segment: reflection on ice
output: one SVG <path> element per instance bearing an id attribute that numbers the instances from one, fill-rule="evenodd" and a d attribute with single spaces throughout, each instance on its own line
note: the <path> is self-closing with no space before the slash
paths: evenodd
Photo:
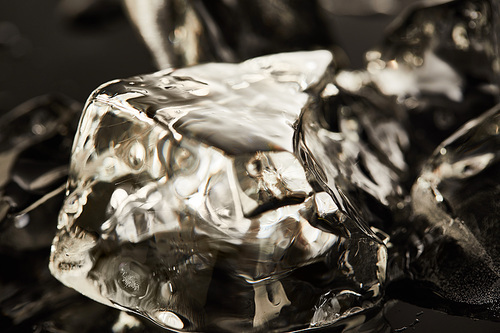
<path id="1" fill-rule="evenodd" d="M 352 216 L 320 186 L 316 174 L 303 167 L 298 158 L 296 128 L 301 111 L 320 94 L 331 75 L 332 57 L 326 50 L 274 55 L 250 60 L 241 64 L 209 64 L 112 82 L 97 89 L 87 103 L 74 144 L 67 197 L 59 216 L 59 231 L 53 243 L 50 268 L 53 275 L 65 284 L 100 302 L 141 314 L 162 326 L 178 330 L 222 329 L 227 330 L 283 330 L 310 326 L 323 326 L 373 306 L 381 299 L 387 258 L 385 246 L 359 216 Z"/>

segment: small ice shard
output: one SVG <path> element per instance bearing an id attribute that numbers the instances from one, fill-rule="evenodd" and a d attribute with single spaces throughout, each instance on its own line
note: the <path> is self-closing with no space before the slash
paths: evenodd
<path id="1" fill-rule="evenodd" d="M 421 174 L 412 188 L 413 227 L 409 227 L 421 240 L 422 249 L 415 255 L 411 255 L 410 266 L 411 271 L 416 280 L 432 283 L 435 290 L 447 300 L 469 305 L 467 314 L 488 319 L 500 319 L 500 252 L 498 241 L 500 234 L 499 221 L 500 175 L 500 107 L 498 106 L 466 124 L 457 132 L 439 146 L 424 166 Z"/>
<path id="2" fill-rule="evenodd" d="M 249 60 L 240 64 L 221 64 L 213 63 L 110 82 L 97 89 L 87 102 L 73 147 L 67 196 L 59 217 L 59 231 L 53 242 L 50 266 L 51 273 L 63 283 L 100 302 L 143 315 L 163 327 L 179 331 L 222 330 L 228 331 L 283 330 L 311 326 L 322 326 L 373 306 L 380 300 L 385 277 L 386 247 L 363 222 L 352 220 L 312 179 L 297 157 L 295 129 L 301 112 L 323 89 L 331 75 L 332 56 L 327 50 L 273 55 Z M 336 297 L 342 305 L 328 310 L 327 317 L 315 315 L 325 297 Z"/>

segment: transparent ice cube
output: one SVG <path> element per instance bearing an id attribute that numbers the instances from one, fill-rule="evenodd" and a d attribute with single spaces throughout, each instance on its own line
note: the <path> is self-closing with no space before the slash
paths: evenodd
<path id="1" fill-rule="evenodd" d="M 141 314 L 163 327 L 178 330 L 284 330 L 303 327 L 328 325 L 339 319 L 373 306 L 382 296 L 382 285 L 385 279 L 386 247 L 363 222 L 352 219 L 319 187 L 297 157 L 295 129 L 301 112 L 321 91 L 331 74 L 332 56 L 326 50 L 273 55 L 250 60 L 240 64 L 209 64 L 110 82 L 95 90 L 86 105 L 74 143 L 66 199 L 59 216 L 58 233 L 53 242 L 50 266 L 52 274 L 65 284 L 102 303 Z M 325 298 L 340 305 L 325 308 Z"/>

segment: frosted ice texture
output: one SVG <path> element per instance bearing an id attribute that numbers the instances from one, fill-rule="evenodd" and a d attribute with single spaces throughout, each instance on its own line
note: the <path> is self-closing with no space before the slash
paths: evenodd
<path id="1" fill-rule="evenodd" d="M 332 57 L 327 50 L 273 55 L 253 59 L 240 64 L 209 64 L 109 82 L 96 90 L 87 102 L 74 143 L 66 198 L 59 217 L 58 233 L 53 243 L 50 266 L 51 273 L 63 283 L 100 302 L 143 315 L 161 326 L 176 330 L 281 330 L 330 324 L 339 319 L 373 306 L 382 297 L 381 288 L 385 278 L 386 247 L 362 221 L 351 218 L 332 198 L 298 157 L 296 128 L 301 113 L 323 90 L 331 75 Z"/>

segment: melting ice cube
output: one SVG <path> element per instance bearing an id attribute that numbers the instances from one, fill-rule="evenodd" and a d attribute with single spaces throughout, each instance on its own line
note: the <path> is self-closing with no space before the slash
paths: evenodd
<path id="1" fill-rule="evenodd" d="M 295 129 L 300 113 L 322 90 L 331 74 L 332 56 L 326 50 L 273 55 L 250 60 L 240 64 L 209 64 L 110 82 L 97 89 L 87 102 L 74 143 L 67 196 L 59 217 L 59 231 L 53 243 L 50 267 L 52 274 L 65 284 L 100 302 L 143 315 L 161 326 L 177 330 L 276 330 L 325 325 L 374 305 L 381 298 L 381 287 L 385 279 L 386 247 L 362 221 L 352 220 L 315 181 L 296 156 Z"/>

